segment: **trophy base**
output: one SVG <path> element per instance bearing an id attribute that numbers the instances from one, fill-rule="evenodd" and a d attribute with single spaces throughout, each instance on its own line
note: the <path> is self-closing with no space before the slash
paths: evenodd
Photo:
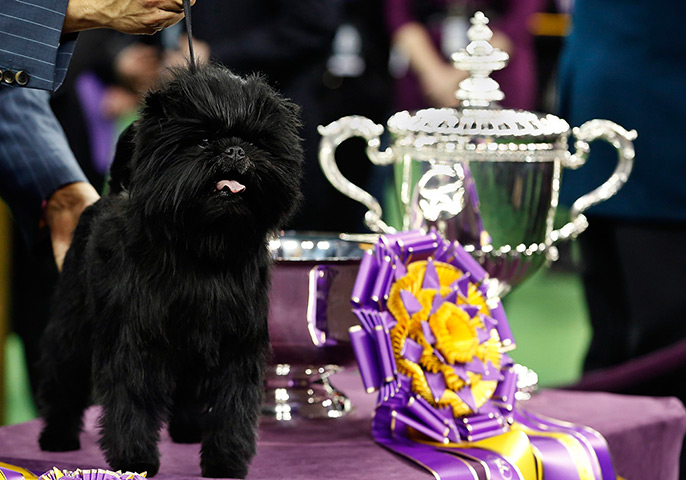
<path id="1" fill-rule="evenodd" d="M 333 386 L 329 380 L 330 375 L 342 371 L 342 367 L 335 365 L 313 366 L 281 364 L 268 367 L 265 394 L 265 402 L 262 409 L 263 419 L 281 422 L 294 422 L 300 419 L 334 419 L 344 416 L 352 411 L 352 405 L 348 397 Z"/>

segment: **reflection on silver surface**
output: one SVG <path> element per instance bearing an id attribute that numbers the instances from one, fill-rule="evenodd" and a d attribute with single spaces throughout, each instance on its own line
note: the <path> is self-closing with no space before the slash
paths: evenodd
<path id="1" fill-rule="evenodd" d="M 502 296 L 531 275 L 543 264 L 557 259 L 555 243 L 579 235 L 588 226 L 583 211 L 613 196 L 625 183 L 632 169 L 636 134 L 606 120 L 592 120 L 571 131 L 566 121 L 553 115 L 501 108 L 497 103 L 503 97 L 498 85 L 489 75 L 507 64 L 507 55 L 490 45 L 491 33 L 486 16 L 477 12 L 468 33 L 471 42 L 466 49 L 452 56 L 457 67 L 470 73 L 456 94 L 462 103 L 459 109 L 426 109 L 415 112 L 400 111 L 387 120 L 391 146 L 380 152 L 383 127 L 362 116 L 345 117 L 320 128 L 320 164 L 327 178 L 341 192 L 369 208 L 364 221 L 373 232 L 392 233 L 394 229 L 382 221 L 383 211 L 377 199 L 344 178 L 336 164 L 334 155 L 336 147 L 348 138 L 360 136 L 368 142 L 367 153 L 372 163 L 379 165 L 395 164 L 403 216 L 403 230 L 435 227 L 447 238 L 457 240 L 483 264 L 494 282 L 490 294 Z M 556 231 L 552 226 L 557 206 L 563 167 L 577 168 L 584 164 L 589 151 L 589 143 L 595 140 L 607 141 L 618 151 L 618 164 L 612 176 L 597 189 L 581 197 L 572 205 L 570 222 Z M 570 133 L 576 138 L 574 156 L 567 150 Z"/>
<path id="2" fill-rule="evenodd" d="M 332 385 L 329 380 L 330 375 L 342 371 L 340 367 L 333 365 L 315 366 L 294 366 L 286 364 L 279 364 L 270 368 L 268 375 L 269 382 L 265 392 L 265 401 L 263 405 L 263 414 L 270 420 L 286 423 L 296 422 L 300 419 L 332 419 L 339 418 L 352 411 L 352 405 L 349 399 Z"/>
<path id="3" fill-rule="evenodd" d="M 520 364 L 514 364 L 513 369 L 517 376 L 517 390 L 515 394 L 515 397 L 517 401 L 528 400 L 538 389 L 538 375 L 532 369 Z"/>
<path id="4" fill-rule="evenodd" d="M 357 238 L 347 237 L 343 234 L 339 235 L 322 233 L 285 231 L 278 238 L 272 239 L 269 243 L 269 247 L 275 260 L 281 262 L 286 261 L 290 262 L 307 261 L 323 261 L 332 262 L 360 260 L 365 250 L 371 246 L 365 243 L 366 237 Z"/>
<path id="5" fill-rule="evenodd" d="M 418 181 L 416 192 L 417 199 L 414 203 L 421 212 L 421 217 L 432 222 L 449 219 L 460 213 L 464 206 L 464 194 L 462 166 L 458 164 L 450 165 L 435 164 Z"/>

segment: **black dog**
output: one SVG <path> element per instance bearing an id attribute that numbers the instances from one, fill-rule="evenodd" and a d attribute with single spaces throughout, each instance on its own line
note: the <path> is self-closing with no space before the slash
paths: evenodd
<path id="1" fill-rule="evenodd" d="M 122 176 L 125 190 L 105 197 L 84 212 L 76 231 L 55 296 L 53 317 L 45 332 L 39 405 L 45 424 L 39 440 L 42 449 L 58 451 L 78 449 L 82 414 L 91 399 L 102 405 L 100 445 L 111 468 L 155 474 L 159 467 L 158 441 L 161 424 L 168 420 L 171 437 L 180 442 L 202 441 L 201 464 L 203 477 L 244 477 L 255 451 L 256 431 L 262 397 L 265 362 L 269 349 L 267 320 L 270 259 L 267 240 L 292 213 L 300 198 L 299 187 L 302 159 L 297 106 L 284 99 L 258 77 L 240 78 L 219 65 L 180 70 L 164 88 L 147 95 L 140 119 L 133 126 L 132 154 Z"/>

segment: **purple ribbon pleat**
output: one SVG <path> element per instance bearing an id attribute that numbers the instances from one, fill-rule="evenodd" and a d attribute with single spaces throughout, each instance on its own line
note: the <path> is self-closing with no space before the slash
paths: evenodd
<path id="1" fill-rule="evenodd" d="M 430 258 L 427 263 L 423 280 L 422 288 L 427 289 L 431 289 L 440 290 L 440 282 L 436 268 L 434 263 Z"/>
<path id="2" fill-rule="evenodd" d="M 400 290 L 400 296 L 406 311 L 411 316 L 422 310 L 422 305 L 417 299 L 410 291 L 406 290 Z"/>
<path id="3" fill-rule="evenodd" d="M 481 307 L 477 306 L 469 305 L 465 305 L 461 307 L 469 316 L 471 318 L 475 317 L 478 313 Z"/>
<path id="4" fill-rule="evenodd" d="M 351 302 L 354 308 L 368 305 L 371 294 L 371 292 L 379 265 L 374 254 L 371 250 L 368 250 L 362 258 L 357 276 L 353 288 L 351 296 Z"/>
<path id="5" fill-rule="evenodd" d="M 442 417 L 437 413 L 435 409 L 428 404 L 422 397 L 411 397 L 407 404 L 408 411 L 428 425 L 436 432 L 441 432 L 445 436 L 449 435 L 450 429 Z"/>
<path id="6" fill-rule="evenodd" d="M 359 369 L 365 391 L 370 392 L 378 389 L 382 383 L 379 362 L 376 351 L 376 346 L 372 337 L 363 329 L 351 331 L 349 333 L 354 354 L 361 361 L 358 361 Z"/>
<path id="7" fill-rule="evenodd" d="M 434 259 L 441 262 L 450 263 L 454 258 L 452 246 L 453 246 L 453 243 L 449 241 L 444 239 L 440 239 L 434 255 Z"/>
<path id="8" fill-rule="evenodd" d="M 381 323 L 384 327 L 385 329 L 389 331 L 397 324 L 397 320 L 389 313 L 385 311 L 384 312 L 380 312 Z"/>
<path id="9" fill-rule="evenodd" d="M 517 374 L 511 369 L 504 369 L 500 371 L 504 378 L 501 382 L 499 382 L 493 394 L 492 399 L 507 405 L 512 405 L 514 402 L 514 395 L 517 389 Z"/>
<path id="10" fill-rule="evenodd" d="M 490 313 L 492 318 L 497 321 L 496 328 L 501 341 L 505 346 L 514 345 L 514 337 L 508 322 L 507 317 L 501 303 L 498 303 L 497 307 L 492 308 Z"/>
<path id="11" fill-rule="evenodd" d="M 414 363 L 418 363 L 420 359 L 423 352 L 423 347 L 418 343 L 410 338 L 406 338 L 405 342 L 401 351 L 401 355 L 408 360 Z"/>
<path id="12" fill-rule="evenodd" d="M 385 305 L 385 301 L 387 298 L 393 278 L 394 264 L 390 257 L 385 257 L 381 263 L 376 281 L 371 292 L 371 300 L 376 303 Z"/>
<path id="13" fill-rule="evenodd" d="M 454 282 L 451 286 L 457 289 L 459 293 L 465 297 L 467 297 L 469 293 L 470 275 L 466 274 Z"/>
<path id="14" fill-rule="evenodd" d="M 455 250 L 456 255 L 453 264 L 465 272 L 469 272 L 475 282 L 482 282 L 486 277 L 486 272 L 480 264 L 468 253 L 461 248 Z"/>
<path id="15" fill-rule="evenodd" d="M 436 339 L 430 326 L 429 322 L 425 321 L 424 320 L 421 324 L 421 328 L 426 341 L 430 344 L 432 345 L 436 343 Z"/>
<path id="16" fill-rule="evenodd" d="M 394 380 L 396 371 L 395 360 L 389 338 L 387 333 L 382 326 L 378 325 L 374 331 L 374 338 L 376 341 L 379 357 L 381 370 L 381 374 L 383 381 L 390 382 Z"/>

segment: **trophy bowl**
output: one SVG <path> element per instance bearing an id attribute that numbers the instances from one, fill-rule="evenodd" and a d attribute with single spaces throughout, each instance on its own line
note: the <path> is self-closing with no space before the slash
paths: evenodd
<path id="1" fill-rule="evenodd" d="M 267 418 L 282 421 L 293 421 L 299 418 L 336 418 L 344 415 L 351 410 L 350 400 L 330 383 L 328 376 L 355 362 L 347 329 L 358 322 L 349 304 L 360 260 L 369 245 L 357 238 L 340 234 L 286 232 L 269 244 L 275 262 L 272 271 L 272 285 L 270 293 L 269 330 L 273 354 L 267 373 L 266 396 L 263 411 Z"/>
<path id="2" fill-rule="evenodd" d="M 499 86 L 489 75 L 492 71 L 503 68 L 507 64 L 508 54 L 490 46 L 491 30 L 487 27 L 488 19 L 478 11 L 468 32 L 470 42 L 466 49 L 453 55 L 454 65 L 470 74 L 459 86 L 456 96 L 461 102 L 459 108 L 425 109 L 414 112 L 400 111 L 387 121 L 390 147 L 380 150 L 383 127 L 362 116 L 344 117 L 318 129 L 322 136 L 319 153 L 320 164 L 329 181 L 342 193 L 362 203 L 369 209 L 365 217 L 366 225 L 375 233 L 391 233 L 396 230 L 382 221 L 382 208 L 375 198 L 346 179 L 338 168 L 334 157 L 335 149 L 348 138 L 359 136 L 367 141 L 367 156 L 376 165 L 394 165 L 396 185 L 402 212 L 402 230 L 435 227 L 445 238 L 458 241 L 482 263 L 491 278 L 489 296 L 503 296 L 534 273 L 540 266 L 557 258 L 556 243 L 579 234 L 588 226 L 583 211 L 613 196 L 627 180 L 633 166 L 635 131 L 629 131 L 607 120 L 592 120 L 572 130 L 566 121 L 553 115 L 501 108 L 497 102 L 504 98 Z M 553 227 L 563 168 L 577 168 L 583 165 L 589 153 L 589 143 L 596 140 L 608 141 L 618 152 L 618 161 L 615 171 L 601 186 L 576 200 L 570 210 L 571 221 L 556 231 Z M 575 138 L 575 154 L 568 150 L 568 139 L 572 132 Z"/>

